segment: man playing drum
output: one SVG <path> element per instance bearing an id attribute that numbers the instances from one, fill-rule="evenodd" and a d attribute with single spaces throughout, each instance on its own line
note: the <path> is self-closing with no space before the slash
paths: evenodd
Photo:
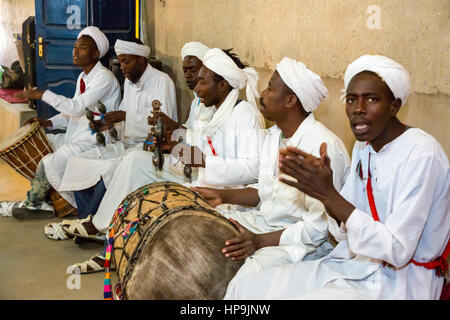
<path id="1" fill-rule="evenodd" d="M 322 100 L 328 96 L 328 91 L 320 77 L 308 69 L 303 63 L 286 57 L 277 66 L 267 88 L 261 94 L 260 109 L 265 118 L 276 123 L 269 130 L 261 154 L 258 184 L 245 189 L 231 189 L 191 188 L 197 191 L 213 206 L 228 203 L 259 208 L 248 211 L 219 211 L 233 222 L 239 231 L 238 236 L 227 241 L 222 251 L 225 257 L 234 260 L 246 260 L 229 285 L 229 291 L 237 279 L 250 274 L 279 265 L 305 260 L 314 260 L 326 255 L 333 249 L 328 233 L 328 217 L 324 206 L 317 200 L 290 186 L 279 181 L 280 173 L 278 167 L 278 150 L 286 145 L 299 147 L 318 156 L 321 143 L 326 142 L 329 146 L 329 154 L 333 161 L 333 184 L 339 191 L 342 187 L 349 170 L 349 157 L 343 142 L 320 122 L 316 121 L 312 112 L 317 108 Z"/>
<path id="2" fill-rule="evenodd" d="M 79 217 L 83 219 L 93 212 L 96 212 L 103 195 L 111 180 L 115 169 L 126 154 L 133 150 L 142 150 L 149 128 L 147 117 L 152 114 L 152 100 L 159 99 L 162 104 L 161 110 L 167 114 L 172 121 L 177 121 L 177 114 L 175 86 L 171 78 L 166 74 L 152 67 L 147 60 L 151 50 L 138 39 L 133 38 L 129 41 L 117 40 L 114 47 L 120 63 L 122 71 L 126 79 L 124 85 L 124 96 L 118 110 L 104 114 L 105 123 L 101 124 L 100 130 L 106 129 L 113 124 L 118 124 L 121 141 L 105 146 L 99 146 L 69 159 L 60 187 L 60 191 L 74 191 Z M 51 223 L 44 228 L 44 233 L 50 238 L 56 240 L 63 240 L 69 238 L 61 228 L 61 223 Z"/>
<path id="3" fill-rule="evenodd" d="M 205 113 L 194 123 L 194 130 L 187 130 L 186 140 L 193 143 L 185 148 L 184 156 L 193 149 L 192 156 L 196 154 L 200 160 L 196 163 L 190 163 L 193 167 L 193 183 L 197 185 L 228 186 L 233 185 L 237 186 L 255 182 L 257 179 L 261 134 L 264 124 L 262 117 L 256 106 L 255 98 L 258 94 L 256 89 L 257 79 L 257 74 L 254 69 L 245 67 L 235 55 L 220 49 L 210 49 L 203 57 L 203 65 L 199 72 L 197 84 L 195 88 L 196 93 L 205 107 L 215 109 L 212 116 Z M 170 181 L 190 185 L 189 180 L 183 175 L 183 164 L 180 162 L 174 165 L 165 165 L 162 171 L 157 171 L 152 164 L 152 154 L 144 151 L 133 151 L 124 158 L 115 173 L 96 214 L 88 221 L 79 220 L 64 228 L 68 234 L 79 236 L 83 234 L 89 237 L 96 236 L 106 233 L 112 217 L 117 207 L 125 196 L 134 190 L 146 184 L 158 181 Z M 246 86 L 247 99 L 252 102 L 238 100 L 239 90 Z M 75 270 L 80 264 L 75 264 Z M 179 154 L 172 152 L 175 156 Z"/>
<path id="4" fill-rule="evenodd" d="M 84 71 L 78 77 L 75 95 L 72 99 L 56 94 L 49 90 L 29 89 L 18 94 L 18 97 L 36 100 L 41 99 L 61 113 L 47 120 L 34 118 L 44 126 L 53 129 L 67 129 L 64 134 L 48 134 L 47 136 L 53 148 L 54 152 L 45 156 L 38 165 L 35 177 L 31 182 L 31 189 L 27 193 L 26 201 L 10 204 L 5 215 L 12 215 L 19 219 L 36 218 L 45 218 L 54 216 L 53 209 L 44 200 L 52 186 L 58 192 L 66 165 L 68 159 L 97 145 L 96 136 L 91 133 L 88 120 L 85 115 L 86 108 L 98 113 L 98 101 L 102 102 L 108 111 L 116 110 L 120 102 L 120 86 L 113 73 L 103 66 L 99 60 L 108 52 L 109 43 L 104 33 L 94 26 L 89 26 L 79 33 L 73 49 L 73 63 Z M 75 201 L 71 192 L 62 192 L 61 196 L 75 207 Z"/>

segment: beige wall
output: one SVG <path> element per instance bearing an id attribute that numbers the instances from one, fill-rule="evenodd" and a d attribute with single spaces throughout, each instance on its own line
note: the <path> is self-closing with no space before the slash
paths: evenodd
<path id="1" fill-rule="evenodd" d="M 0 0 L 0 64 L 10 67 L 12 62 L 19 59 L 15 43 L 15 39 L 13 37 L 13 33 L 22 33 L 22 22 L 29 17 L 35 15 L 35 7 L 34 0 Z"/>
<path id="2" fill-rule="evenodd" d="M 450 151 L 450 126 L 446 124 L 450 118 L 450 0 L 342 0 L 336 1 L 316 0 L 147 0 L 145 10 L 149 34 L 147 38 L 156 57 L 162 60 L 166 70 L 176 82 L 180 115 L 186 119 L 191 98 L 183 79 L 179 52 L 186 41 L 200 41 L 211 47 L 233 48 L 245 63 L 257 68 L 260 73 L 259 89 L 264 89 L 276 64 L 285 56 L 300 60 L 322 77 L 330 92 L 330 99 L 324 102 L 315 113 L 316 117 L 342 138 L 350 152 L 354 140 L 347 123 L 343 105 L 339 100 L 343 86 L 342 77 L 346 67 L 351 61 L 364 54 L 380 54 L 388 56 L 404 65 L 412 77 L 412 95 L 399 114 L 400 119 L 410 125 L 419 127 L 436 137 L 444 147 L 448 155 Z M 374 21 L 375 13 L 366 11 L 372 5 L 379 7 L 380 19 Z M 371 30 L 367 27 L 378 21 L 380 28 Z"/>

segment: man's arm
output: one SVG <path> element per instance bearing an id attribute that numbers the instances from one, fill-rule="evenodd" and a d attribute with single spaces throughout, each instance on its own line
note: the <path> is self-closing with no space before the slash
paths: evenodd
<path id="1" fill-rule="evenodd" d="M 200 187 L 192 187 L 191 189 L 199 193 L 209 203 L 214 207 L 225 203 L 251 207 L 255 207 L 259 204 L 260 200 L 257 189 L 252 188 L 234 189 L 219 189 Z"/>

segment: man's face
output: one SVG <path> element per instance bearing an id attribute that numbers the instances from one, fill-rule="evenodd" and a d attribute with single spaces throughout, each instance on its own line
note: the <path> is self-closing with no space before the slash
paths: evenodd
<path id="1" fill-rule="evenodd" d="M 183 68 L 184 76 L 186 83 L 188 86 L 190 90 L 194 90 L 196 85 L 197 85 L 198 79 L 198 74 L 202 66 L 202 62 L 201 60 L 194 56 L 186 56 L 183 61 Z"/>
<path id="2" fill-rule="evenodd" d="M 359 141 L 368 141 L 373 145 L 381 142 L 381 146 L 390 141 L 389 132 L 389 127 L 400 106 L 398 100 L 394 100 L 393 94 L 385 82 L 373 73 L 364 72 L 355 76 L 349 83 L 346 94 L 346 112 L 349 119 L 350 125 L 355 137 Z"/>
<path id="3" fill-rule="evenodd" d="M 276 70 L 272 76 L 268 84 L 268 87 L 261 93 L 260 104 L 260 110 L 266 120 L 272 121 L 276 121 L 280 119 L 283 115 L 284 111 L 284 107 L 286 104 L 286 92 L 285 85 L 278 72 Z"/>
<path id="4" fill-rule="evenodd" d="M 198 74 L 198 80 L 197 84 L 194 89 L 201 101 L 206 107 L 210 107 L 215 105 L 221 100 L 218 93 L 219 87 L 218 89 L 218 84 L 214 79 L 214 73 L 210 70 L 204 66 L 202 66 Z"/>
<path id="5" fill-rule="evenodd" d="M 94 40 L 90 37 L 85 36 L 81 36 L 80 38 L 76 40 L 73 50 L 73 61 L 74 65 L 82 67 L 87 66 L 94 63 L 98 60 L 99 56 L 99 52 L 96 45 Z"/>
<path id="6" fill-rule="evenodd" d="M 123 74 L 127 79 L 133 83 L 138 82 L 142 74 L 145 69 L 145 67 L 143 71 L 143 64 L 142 59 L 146 59 L 139 56 L 127 54 L 122 54 L 117 56 L 120 63 L 120 68 Z"/>

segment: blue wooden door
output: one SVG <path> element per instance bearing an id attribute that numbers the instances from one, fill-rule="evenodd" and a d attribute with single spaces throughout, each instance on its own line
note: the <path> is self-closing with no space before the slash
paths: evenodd
<path id="1" fill-rule="evenodd" d="M 126 39 L 130 36 L 139 36 L 140 14 L 139 10 L 140 0 L 35 0 L 36 42 L 36 80 L 38 88 L 42 90 L 48 89 L 67 97 L 74 97 L 76 82 L 81 69 L 73 65 L 72 56 L 73 46 L 80 30 L 89 25 L 97 26 L 105 33 L 110 43 L 110 49 L 107 55 L 101 60 L 104 66 L 108 67 L 110 57 L 115 55 L 113 48 L 116 39 Z M 37 104 L 38 117 L 49 118 L 58 113 L 57 111 L 47 104 L 39 100 Z"/>

